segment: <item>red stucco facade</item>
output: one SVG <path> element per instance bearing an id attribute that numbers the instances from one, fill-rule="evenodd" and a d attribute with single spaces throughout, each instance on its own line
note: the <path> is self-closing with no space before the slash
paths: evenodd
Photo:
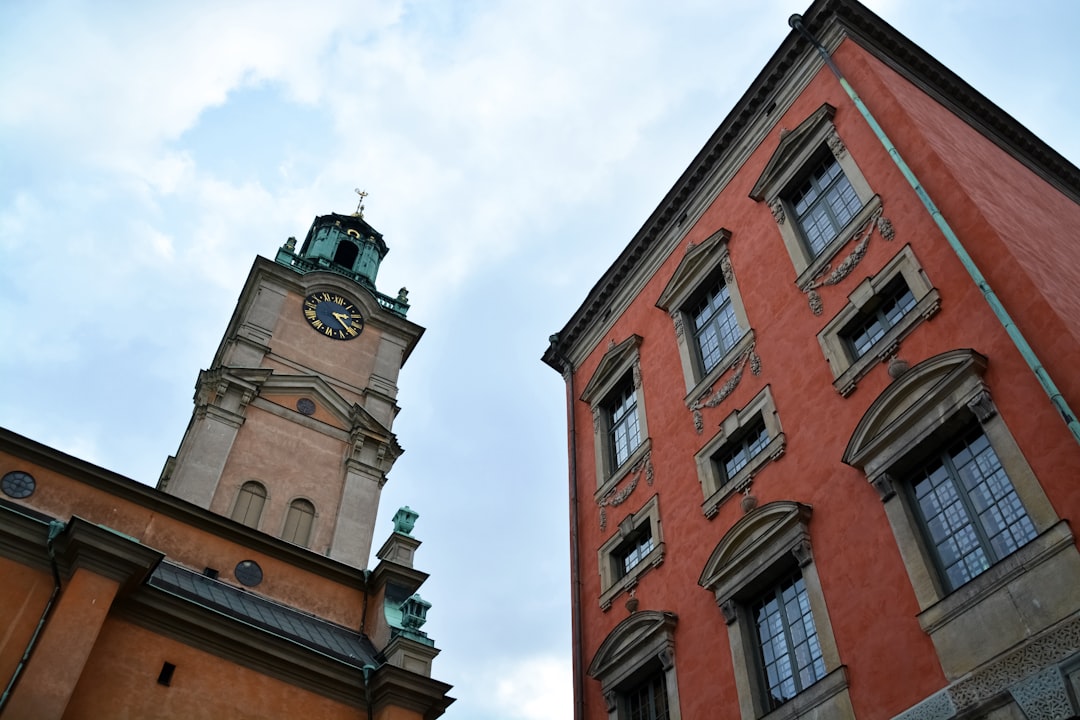
<path id="1" fill-rule="evenodd" d="M 1031 578 L 1023 593 L 1036 606 L 1055 605 L 1053 617 L 1018 632 L 1028 640 L 994 645 L 995 626 L 982 624 L 988 641 L 930 619 L 942 612 L 1012 623 L 987 609 L 997 603 L 985 577 L 1005 574 L 999 566 L 951 592 L 925 573 L 926 539 L 903 535 L 913 512 L 904 490 L 883 499 L 870 474 L 847 454 L 863 418 L 880 407 L 899 423 L 923 421 L 904 408 L 937 392 L 890 367 L 890 359 L 904 360 L 916 375 L 940 358 L 971 351 L 987 360 L 978 380 L 992 399 L 995 428 L 1004 426 L 1016 444 L 994 442 L 1001 430 L 985 430 L 1011 478 L 1011 463 L 1026 464 L 1050 508 L 1034 522 L 1041 536 L 1080 519 L 1080 446 L 934 220 L 844 89 L 807 42 L 794 32 L 553 343 L 543 358 L 567 379 L 569 401 L 576 718 L 630 718 L 631 696 L 651 672 L 666 677 L 667 716 L 653 706 L 642 717 L 827 717 L 890 718 L 918 710 L 939 690 L 949 696 L 953 710 L 918 717 L 996 717 L 1035 670 L 1025 664 L 1025 641 L 1074 634 L 1079 603 L 1075 538 L 1069 533 L 1050 580 Z M 1024 139 L 1061 163 L 1050 168 L 1015 149 L 1008 131 L 1027 133 L 942 67 L 911 62 L 928 57 L 863 8 L 852 2 L 818 2 L 806 14 L 806 23 L 829 47 L 833 60 L 891 139 L 978 266 L 1072 408 L 1080 407 L 1080 377 L 1071 366 L 1080 355 L 1080 250 L 1071 237 L 1080 219 L 1077 170 L 1028 134 Z M 814 698 L 813 683 L 774 708 L 762 706 L 761 655 L 733 637 L 752 617 L 732 620 L 721 606 L 728 596 L 741 602 L 767 584 L 775 558 L 762 559 L 760 573 L 709 562 L 723 543 L 768 555 L 757 543 L 774 530 L 754 516 L 785 503 L 809 507 L 805 529 L 812 559 L 790 564 L 816 576 L 814 623 L 836 645 L 824 668 L 839 689 L 831 699 Z M 894 232 L 852 221 L 832 261 L 803 284 L 768 199 L 750 197 L 777 155 L 826 104 L 846 162 L 856 165 Z M 679 309 L 659 307 L 687 260 L 723 228 L 730 234 L 709 278 L 726 262 L 743 309 L 744 352 L 729 353 L 707 382 L 686 383 L 678 336 L 694 337 Z M 908 252 L 939 300 L 895 342 L 870 348 L 876 358 L 844 393 L 834 382 L 840 369 L 819 338 L 841 313 L 876 303 L 864 289 Z M 711 518 L 704 508 L 702 453 L 724 431 L 736 442 L 731 415 L 751 405 L 767 387 L 783 437 L 781 453 L 737 481 L 744 486 L 720 499 Z M 603 459 L 611 422 L 599 382 L 634 336 L 637 348 L 621 373 L 636 386 L 642 443 L 625 467 Z M 619 561 L 653 501 L 652 548 L 643 562 L 620 581 Z M 985 677 L 1007 662 L 1028 669 L 977 696 L 956 693 L 960 677 Z M 645 639 L 643 613 L 669 613 L 678 619 L 654 640 Z M 906 469 L 932 442 L 910 436 L 894 459 Z M 1079 649 L 1054 640 L 1064 688 Z M 951 103 L 942 98 L 959 88 L 972 97 Z M 811 283 L 821 301 L 820 315 L 808 301 Z M 854 268 L 824 284 L 845 261 Z M 940 418 L 954 425 L 962 412 Z"/>

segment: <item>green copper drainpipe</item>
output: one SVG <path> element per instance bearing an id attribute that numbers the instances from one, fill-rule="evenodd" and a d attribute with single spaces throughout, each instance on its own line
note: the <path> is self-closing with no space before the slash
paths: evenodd
<path id="1" fill-rule="evenodd" d="M 896 148 L 834 62 L 828 52 L 806 28 L 801 15 L 795 14 L 789 18 L 789 25 L 801 35 L 816 49 L 886 150 L 909 183 L 973 280 L 983 294 L 991 309 L 1038 380 L 1054 406 L 1058 410 L 1078 444 L 1080 444 L 1080 422 L 1024 337 L 1013 321 L 981 272 L 941 213 Z"/>

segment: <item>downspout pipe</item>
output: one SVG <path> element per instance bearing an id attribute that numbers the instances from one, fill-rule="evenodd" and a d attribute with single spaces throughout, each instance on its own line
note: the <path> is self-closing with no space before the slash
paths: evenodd
<path id="1" fill-rule="evenodd" d="M 54 542 L 65 529 L 67 525 L 60 521 L 54 520 L 50 522 L 46 544 L 54 582 L 54 587 L 35 629 L 11 678 L 0 697 L 0 715 L 12 695 L 13 691 L 31 656 L 54 607 L 56 601 L 61 591 L 61 583 L 59 571 L 55 555 Z"/>
<path id="2" fill-rule="evenodd" d="M 554 358 L 560 365 L 566 382 L 568 441 L 569 508 L 570 512 L 569 535 L 571 562 L 571 620 L 572 664 L 574 707 L 573 714 L 574 720 L 584 720 L 585 714 L 584 685 L 583 678 L 584 668 L 582 655 L 581 596 L 580 563 L 578 528 L 579 518 L 576 467 L 576 430 L 574 406 L 574 376 L 572 363 L 565 357 L 558 345 L 559 337 L 557 333 L 550 338 Z"/>
<path id="3" fill-rule="evenodd" d="M 897 149 L 835 63 L 826 49 L 807 29 L 800 14 L 794 14 L 789 19 L 789 25 L 816 49 L 912 188 L 981 292 L 996 317 L 1070 430 L 1076 442 L 1080 445 L 1080 422 L 1060 391 L 962 243 Z"/>

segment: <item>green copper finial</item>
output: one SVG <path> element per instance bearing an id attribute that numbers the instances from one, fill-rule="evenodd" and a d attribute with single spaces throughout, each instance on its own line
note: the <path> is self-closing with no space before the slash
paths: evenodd
<path id="1" fill-rule="evenodd" d="M 426 617 L 428 610 L 432 607 L 431 603 L 425 600 L 418 594 L 414 594 L 400 604 L 401 614 L 401 624 L 403 629 L 407 632 L 423 635 L 419 630 L 426 622 Z"/>
<path id="2" fill-rule="evenodd" d="M 393 518 L 394 528 L 394 532 L 410 535 L 412 530 L 419 515 L 418 513 L 407 506 L 402 506 L 397 512 Z"/>
<path id="3" fill-rule="evenodd" d="M 363 214 L 364 208 L 363 206 L 364 198 L 370 194 L 365 191 L 361 191 L 358 187 L 353 190 L 358 194 L 359 198 L 358 206 L 356 211 L 354 214 L 359 217 L 363 219 Z"/>

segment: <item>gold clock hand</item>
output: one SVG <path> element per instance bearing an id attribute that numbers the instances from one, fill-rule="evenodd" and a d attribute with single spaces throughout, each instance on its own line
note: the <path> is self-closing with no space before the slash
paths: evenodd
<path id="1" fill-rule="evenodd" d="M 332 312 L 331 314 L 336 318 L 343 328 L 349 328 L 351 324 L 349 315 L 345 313 Z"/>

